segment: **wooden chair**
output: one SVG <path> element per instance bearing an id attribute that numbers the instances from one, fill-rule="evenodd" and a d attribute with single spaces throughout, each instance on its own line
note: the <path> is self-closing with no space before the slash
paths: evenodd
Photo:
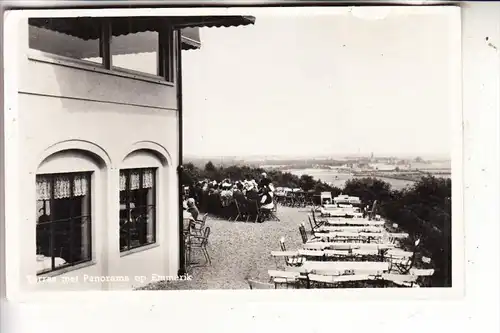
<path id="1" fill-rule="evenodd" d="M 192 220 L 189 220 L 188 226 L 184 228 L 183 233 L 184 237 L 185 249 L 185 262 L 188 267 L 191 263 L 191 247 L 188 245 L 192 242 L 191 238 L 193 236 L 199 236 L 194 234 L 190 233 L 194 229 L 195 220 L 190 219 Z"/>
<path id="2" fill-rule="evenodd" d="M 195 250 L 200 250 L 204 256 L 206 260 L 206 262 L 203 266 L 207 264 L 211 266 L 211 259 L 208 252 L 207 248 L 210 231 L 210 227 L 206 227 L 204 230 L 203 235 L 201 236 L 193 234 L 189 234 L 187 238 L 186 247 L 189 254 L 189 260 L 194 249 Z"/>
<path id="3" fill-rule="evenodd" d="M 279 223 L 280 219 L 276 216 L 277 210 L 277 206 L 273 198 L 273 208 L 271 209 L 266 209 L 260 208 L 259 204 L 257 202 L 258 208 L 257 207 L 258 220 L 259 218 L 263 221 L 267 220 L 272 221 L 278 221 Z"/>
<path id="4" fill-rule="evenodd" d="M 248 222 L 249 218 L 249 206 L 251 202 L 245 199 L 246 200 L 235 200 L 238 214 L 234 221 L 238 221 L 239 220 Z"/>
<path id="5" fill-rule="evenodd" d="M 235 222 L 238 221 L 241 216 L 240 205 L 237 199 L 236 198 L 233 202 L 234 206 L 235 206 L 236 214 L 234 217 L 234 218 L 229 219 L 230 222 L 231 220 Z"/>
<path id="6" fill-rule="evenodd" d="M 208 213 L 205 213 L 200 220 L 194 220 L 194 221 L 191 232 L 198 235 L 202 236 L 205 225 L 208 215 Z"/>
<path id="7" fill-rule="evenodd" d="M 406 259 L 402 259 L 390 260 L 391 265 L 391 269 L 389 270 L 395 269 L 401 274 L 406 275 L 404 274 L 409 274 L 410 271 L 413 267 L 415 263 L 416 255 L 417 251 L 416 251 L 420 243 L 420 239 L 417 239 L 414 244 L 415 248 L 412 256 Z"/>
<path id="8" fill-rule="evenodd" d="M 310 216 L 308 214 L 308 218 L 309 224 L 311 228 L 311 233 L 313 236 L 319 226 L 316 226 L 315 223 L 313 223 Z"/>
<path id="9" fill-rule="evenodd" d="M 276 199 L 274 197 L 273 202 L 273 207 L 270 211 L 269 215 L 269 219 L 274 220 L 280 222 L 280 220 L 277 216 L 277 209 L 278 203 Z"/>
<path id="10" fill-rule="evenodd" d="M 311 216 L 308 215 L 308 220 L 311 227 L 311 235 L 315 236 L 314 235 L 316 231 L 322 226 L 322 224 L 318 224 L 312 221 Z"/>
<path id="11" fill-rule="evenodd" d="M 299 232 L 300 232 L 303 244 L 307 243 L 308 242 L 308 238 L 305 228 L 304 224 L 302 223 L 299 227 Z"/>
<path id="12" fill-rule="evenodd" d="M 328 221 L 326 220 L 318 220 L 316 217 L 316 215 L 314 209 L 311 209 L 312 217 L 314 222 L 315 228 L 321 227 L 323 225 Z"/>
<path id="13" fill-rule="evenodd" d="M 303 257 L 299 256 L 295 257 L 291 257 L 285 256 L 284 258 L 286 266 L 295 267 L 300 266 L 304 263 L 305 259 Z M 282 251 L 287 251 L 284 239 L 284 237 L 283 236 L 280 240 L 280 247 Z"/>
<path id="14" fill-rule="evenodd" d="M 251 215 L 252 219 L 255 215 L 255 217 L 254 223 L 256 223 L 261 219 L 264 217 L 260 208 L 259 202 L 256 200 L 252 200 L 249 204 L 249 215 L 247 219 L 247 222 Z"/>

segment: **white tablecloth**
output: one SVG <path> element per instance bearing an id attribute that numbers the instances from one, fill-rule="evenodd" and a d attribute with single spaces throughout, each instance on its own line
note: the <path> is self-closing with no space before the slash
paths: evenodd
<path id="1" fill-rule="evenodd" d="M 42 261 L 37 258 L 37 272 L 46 270 L 51 269 L 52 261 L 50 257 L 43 257 Z M 56 268 L 66 264 L 66 261 L 63 259 L 59 257 L 56 257 L 55 260 L 55 266 Z"/>
<path id="2" fill-rule="evenodd" d="M 187 230 L 189 225 L 189 222 L 194 219 L 193 218 L 192 215 L 188 212 L 187 211 L 183 211 L 183 224 L 184 230 Z"/>
<path id="3" fill-rule="evenodd" d="M 314 271 L 319 272 L 327 272 L 333 274 L 342 274 L 346 271 L 352 271 L 356 273 L 371 273 L 384 272 L 389 270 L 389 262 L 367 262 L 359 261 L 353 262 L 341 261 L 337 262 L 323 261 L 306 261 L 301 267 L 302 270 L 306 272 L 310 272 Z"/>
<path id="4" fill-rule="evenodd" d="M 304 244 L 304 249 L 336 249 L 340 250 L 355 249 L 392 249 L 396 245 L 387 243 L 383 244 L 379 243 L 369 243 L 337 242 L 312 242 Z"/>
<path id="5" fill-rule="evenodd" d="M 381 226 L 385 224 L 385 222 L 383 221 L 377 221 L 365 219 L 345 219 L 331 218 L 327 218 L 326 220 L 328 225 L 356 225 L 361 226 L 365 225 L 374 226 Z"/>
<path id="6" fill-rule="evenodd" d="M 381 233 L 365 232 L 328 232 L 324 233 L 315 233 L 315 237 L 326 239 L 324 238 L 382 238 L 383 234 Z"/>
<path id="7" fill-rule="evenodd" d="M 318 231 L 323 232 L 365 232 L 380 233 L 384 231 L 385 230 L 381 227 L 373 226 L 323 226 L 319 228 L 318 227 Z"/>

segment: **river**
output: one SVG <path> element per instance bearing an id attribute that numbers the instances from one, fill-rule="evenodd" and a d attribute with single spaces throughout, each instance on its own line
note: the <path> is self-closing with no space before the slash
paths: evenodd
<path id="1" fill-rule="evenodd" d="M 346 173 L 339 172 L 335 170 L 323 169 L 314 169 L 294 169 L 284 170 L 284 172 L 289 172 L 300 177 L 300 176 L 305 174 L 313 177 L 314 179 L 329 183 L 336 187 L 343 188 L 347 180 L 351 179 L 356 177 L 350 174 Z M 395 179 L 383 177 L 376 177 L 382 180 L 391 184 L 392 188 L 398 190 L 402 189 L 407 186 L 411 186 L 415 182 L 406 180 Z"/>

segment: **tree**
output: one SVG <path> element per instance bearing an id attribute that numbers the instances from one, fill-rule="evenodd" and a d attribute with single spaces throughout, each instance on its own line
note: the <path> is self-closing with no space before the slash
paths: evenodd
<path id="1" fill-rule="evenodd" d="M 188 163 L 184 165 L 184 169 L 190 171 L 194 171 L 195 169 L 195 168 L 194 164 L 190 162 L 191 163 Z"/>
<path id="2" fill-rule="evenodd" d="M 308 191 L 314 188 L 316 182 L 315 181 L 312 176 L 308 175 L 302 175 L 300 178 L 300 189 L 301 187 L 304 191 Z"/>
<path id="3" fill-rule="evenodd" d="M 206 163 L 204 170 L 208 172 L 211 172 L 216 171 L 216 166 L 215 168 L 214 164 L 210 161 Z"/>
<path id="4" fill-rule="evenodd" d="M 388 183 L 376 178 L 352 178 L 354 179 L 347 180 L 344 187 L 344 193 L 354 196 L 359 197 L 362 202 L 366 203 L 370 203 L 377 199 L 379 202 L 384 202 L 391 199 L 391 185 Z"/>

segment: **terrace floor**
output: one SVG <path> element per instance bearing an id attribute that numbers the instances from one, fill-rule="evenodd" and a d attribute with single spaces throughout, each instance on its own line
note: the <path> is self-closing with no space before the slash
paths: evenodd
<path id="1" fill-rule="evenodd" d="M 209 217 L 206 224 L 211 230 L 208 248 L 212 262 L 211 266 L 191 268 L 189 272 L 193 279 L 189 281 L 170 281 L 153 283 L 141 289 L 154 290 L 177 290 L 230 289 L 249 289 L 245 278 L 266 282 L 270 280 L 267 271 L 276 267 L 275 261 L 270 255 L 271 251 L 280 249 L 279 241 L 281 237 L 285 237 L 285 243 L 288 249 L 299 249 L 302 244 L 299 229 L 300 222 L 306 223 L 306 230 L 310 230 L 307 218 L 307 208 L 292 208 L 279 206 L 277 215 L 281 221 L 267 221 L 263 223 L 241 222 L 230 222 L 226 220 Z M 200 253 L 194 259 L 204 261 Z"/>

